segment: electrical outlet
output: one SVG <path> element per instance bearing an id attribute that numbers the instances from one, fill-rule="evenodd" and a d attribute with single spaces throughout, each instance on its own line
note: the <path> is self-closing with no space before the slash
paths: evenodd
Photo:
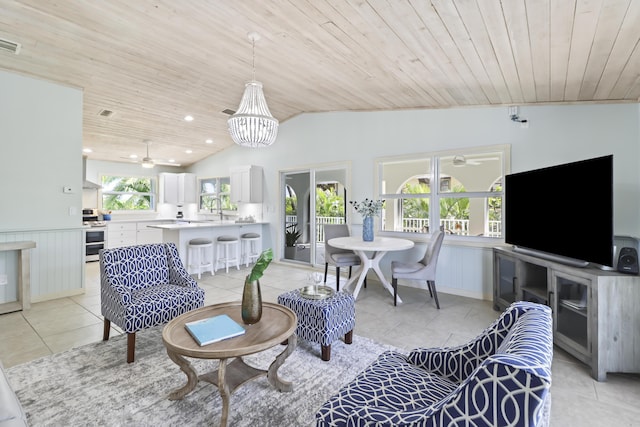
<path id="1" fill-rule="evenodd" d="M 8 277 L 7 274 L 0 274 L 0 285 L 7 285 L 8 281 Z"/>
<path id="2" fill-rule="evenodd" d="M 70 207 L 69 208 L 69 216 L 73 216 L 77 215 L 77 208 L 73 206 L 72 206 Z"/>

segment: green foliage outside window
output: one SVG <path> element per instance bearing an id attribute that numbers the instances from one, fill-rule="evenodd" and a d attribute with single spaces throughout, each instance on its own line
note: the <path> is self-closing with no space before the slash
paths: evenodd
<path id="1" fill-rule="evenodd" d="M 441 219 L 446 219 L 469 220 L 469 198 L 440 198 L 439 202 Z M 407 198 L 402 200 L 402 212 L 404 218 L 429 218 L 429 198 Z M 402 194 L 430 194 L 430 185 L 423 183 L 419 183 L 415 184 L 407 183 L 403 189 Z M 466 192 L 465 188 L 460 185 L 455 185 L 451 192 Z"/>
<path id="2" fill-rule="evenodd" d="M 446 219 L 469 220 L 469 198 L 440 198 L 440 219 Z M 452 192 L 466 192 L 465 188 L 461 186 L 455 186 Z"/>
<path id="3" fill-rule="evenodd" d="M 148 177 L 112 176 L 102 176 L 102 183 L 103 190 L 102 195 L 102 209 L 114 211 L 133 210 L 151 210 L 155 209 L 154 202 L 153 183 L 152 178 Z"/>
<path id="4" fill-rule="evenodd" d="M 286 215 L 296 215 L 297 213 L 297 197 L 293 196 L 289 196 L 285 198 L 285 207 Z"/>
<path id="5" fill-rule="evenodd" d="M 402 209 L 403 217 L 408 218 L 429 218 L 429 198 L 420 198 L 418 199 L 402 199 Z M 422 183 L 413 184 L 409 183 L 406 183 L 402 191 L 403 194 L 430 194 L 430 188 L 428 184 Z"/>
<path id="6" fill-rule="evenodd" d="M 323 217 L 343 217 L 345 212 L 344 205 L 344 198 L 337 194 L 335 186 L 329 186 L 325 188 L 318 186 L 316 189 L 316 216 Z"/>
<path id="7" fill-rule="evenodd" d="M 502 207 L 502 197 L 488 197 L 488 210 L 489 220 L 494 221 L 499 221 L 503 218 L 501 217 Z M 498 184 L 493 187 L 491 191 L 502 192 L 502 185 Z"/>

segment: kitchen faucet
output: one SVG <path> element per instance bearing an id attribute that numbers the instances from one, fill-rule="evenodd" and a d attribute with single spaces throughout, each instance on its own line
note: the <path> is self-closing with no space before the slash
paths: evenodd
<path id="1" fill-rule="evenodd" d="M 212 214 L 214 210 L 213 206 L 215 201 L 219 202 L 218 203 L 218 213 L 220 217 L 220 221 L 223 221 L 223 215 L 222 202 L 220 197 L 215 197 L 217 198 L 213 198 L 211 202 L 210 209 L 210 210 Z"/>

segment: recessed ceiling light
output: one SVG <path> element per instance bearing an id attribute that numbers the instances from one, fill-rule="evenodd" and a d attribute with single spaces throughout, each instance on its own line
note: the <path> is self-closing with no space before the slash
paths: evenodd
<path id="1" fill-rule="evenodd" d="M 194 117 L 190 115 L 188 115 L 184 117 L 184 120 L 190 122 L 194 120 Z"/>
<path id="2" fill-rule="evenodd" d="M 85 153 L 91 153 L 93 150 L 90 148 L 84 148 L 82 151 Z"/>
<path id="3" fill-rule="evenodd" d="M 131 154 L 129 157 L 132 159 L 135 159 L 139 157 L 135 154 Z"/>
<path id="4" fill-rule="evenodd" d="M 189 149 L 185 151 L 185 153 L 190 154 L 194 151 L 191 150 Z"/>
<path id="5" fill-rule="evenodd" d="M 169 164 L 170 163 L 174 163 L 175 161 L 175 159 L 168 159 Z"/>
<path id="6" fill-rule="evenodd" d="M 208 144 L 212 144 L 213 142 L 213 140 L 211 139 L 207 139 L 204 141 Z"/>

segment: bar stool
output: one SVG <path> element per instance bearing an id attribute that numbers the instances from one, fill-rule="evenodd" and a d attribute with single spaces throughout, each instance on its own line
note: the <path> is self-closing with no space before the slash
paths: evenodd
<path id="1" fill-rule="evenodd" d="M 214 274 L 214 267 L 213 262 L 214 256 L 213 241 L 205 238 L 194 238 L 189 241 L 188 246 L 188 259 L 187 264 L 189 268 L 194 267 L 197 269 L 198 279 L 201 279 L 201 271 L 210 271 L 213 276 Z M 206 254 L 207 248 L 211 248 L 211 256 L 207 262 Z M 193 264 L 194 258 L 197 258 L 197 264 Z M 193 251 L 198 257 L 194 257 Z"/>
<path id="2" fill-rule="evenodd" d="M 260 240 L 261 236 L 259 233 L 252 232 L 248 232 L 241 235 L 240 241 L 241 241 L 242 258 L 244 259 L 245 263 L 245 267 L 248 267 L 249 263 L 256 260 L 259 256 L 256 250 L 256 242 Z"/>
<path id="3" fill-rule="evenodd" d="M 229 235 L 222 235 L 217 238 L 217 244 L 216 249 L 217 253 L 217 257 L 215 269 L 217 270 L 219 263 L 223 263 L 228 274 L 229 265 L 233 262 L 239 271 L 238 237 Z M 234 254 L 230 254 L 231 250 L 233 250 Z"/>

